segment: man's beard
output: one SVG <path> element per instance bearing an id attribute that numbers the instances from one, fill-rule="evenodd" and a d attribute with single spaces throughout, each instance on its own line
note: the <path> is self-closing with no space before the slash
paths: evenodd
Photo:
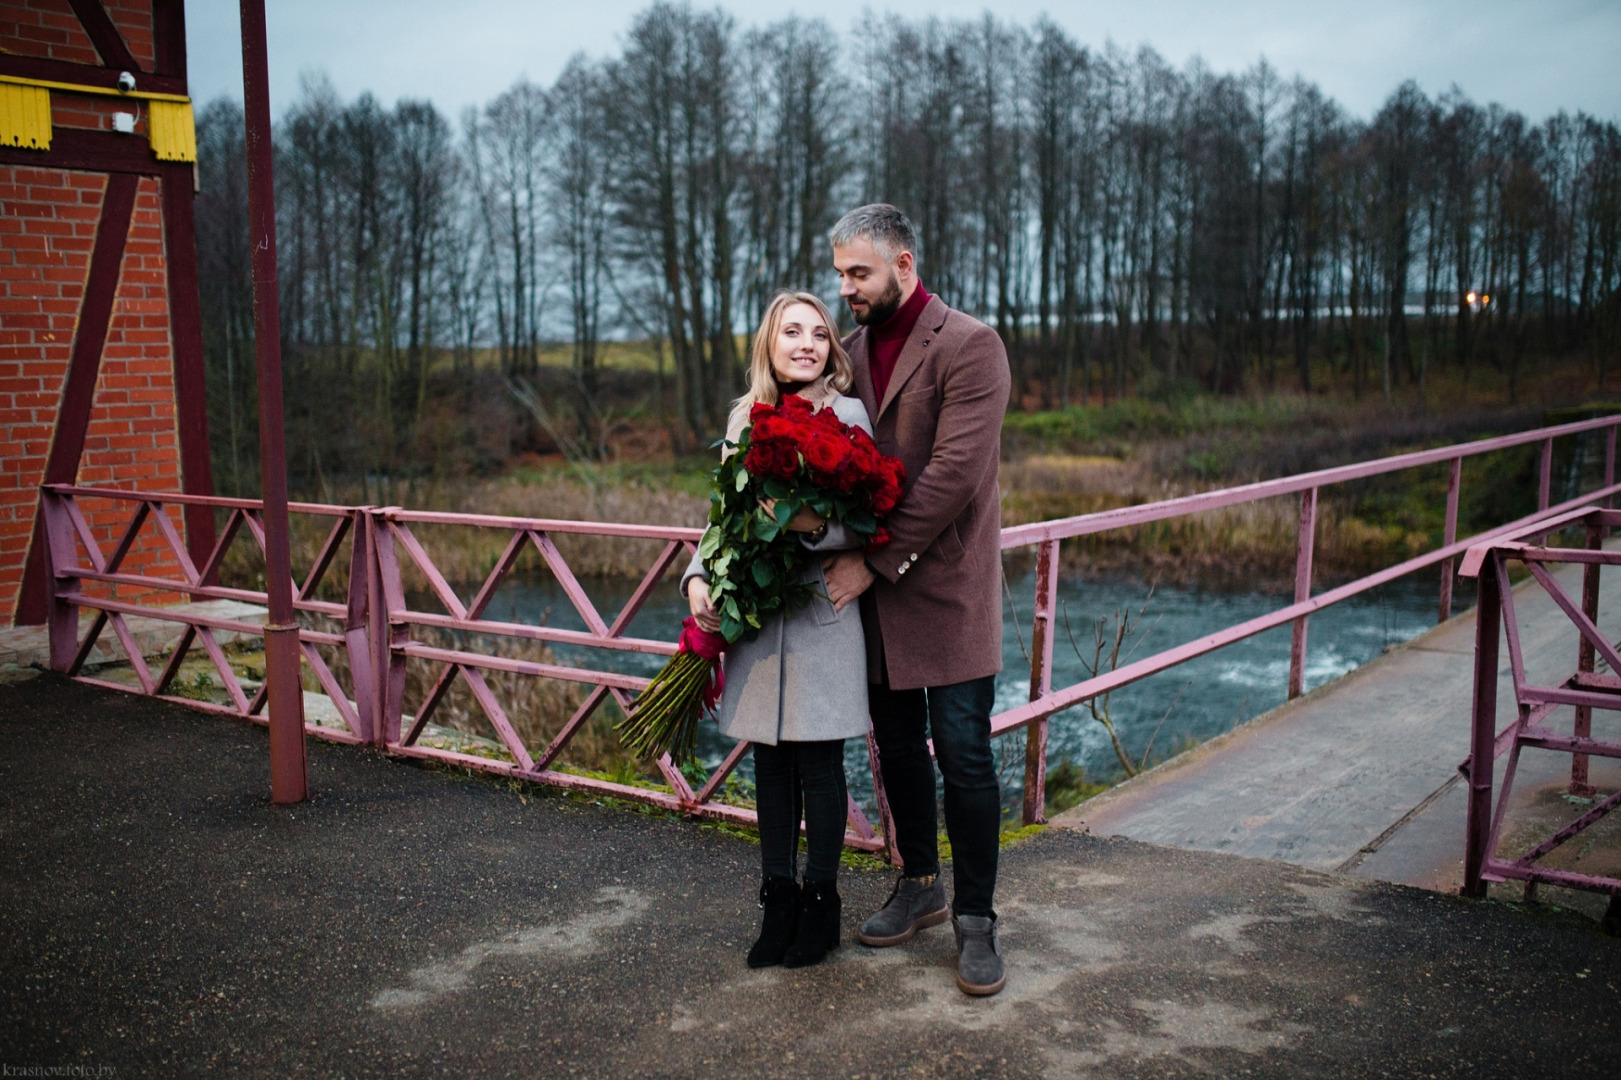
<path id="1" fill-rule="evenodd" d="M 883 324 L 897 312 L 902 302 L 902 296 L 897 277 L 891 272 L 886 290 L 876 300 L 868 302 L 865 312 L 852 308 L 851 313 L 857 324 L 864 326 L 874 326 Z"/>

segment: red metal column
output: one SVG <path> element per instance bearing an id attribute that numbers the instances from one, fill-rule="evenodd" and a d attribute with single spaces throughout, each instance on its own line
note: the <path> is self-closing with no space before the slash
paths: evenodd
<path id="1" fill-rule="evenodd" d="M 1294 603 L 1302 603 L 1310 598 L 1318 488 L 1311 488 L 1301 493 L 1299 528 L 1297 544 L 1297 571 L 1294 596 Z M 1287 697 L 1292 699 L 1303 693 L 1304 670 L 1306 659 L 1308 616 L 1300 616 L 1293 621 L 1289 678 Z"/>
<path id="2" fill-rule="evenodd" d="M 64 390 L 42 483 L 75 483 L 93 405 L 94 393 L 111 318 L 139 180 L 129 173 L 109 174 L 77 322 Z M 47 601 L 44 516 L 36 513 L 34 536 L 28 555 L 14 625 L 39 625 L 47 619 Z"/>
<path id="3" fill-rule="evenodd" d="M 161 180 L 169 309 L 182 489 L 186 494 L 213 495 L 207 419 L 206 381 L 198 286 L 193 197 L 193 174 L 189 165 L 165 167 Z M 212 551 L 216 536 L 213 512 L 208 506 L 191 505 L 185 506 L 186 546 L 196 564 L 202 566 Z"/>
<path id="4" fill-rule="evenodd" d="M 1471 755 L 1467 764 L 1469 789 L 1466 817 L 1466 844 L 1463 895 L 1477 897 L 1485 896 L 1485 884 L 1481 879 L 1491 828 L 1499 648 L 1501 627 L 1501 601 L 1496 553 L 1492 553 L 1479 569 L 1475 670 L 1472 710 Z"/>
<path id="5" fill-rule="evenodd" d="M 290 568 L 288 505 L 283 414 L 272 147 L 264 0 L 240 0 L 256 347 L 257 356 L 267 600 L 270 618 L 265 628 L 266 672 L 269 712 L 272 799 L 277 804 L 299 803 L 308 795 L 300 670 L 301 656 Z"/>
<path id="6" fill-rule="evenodd" d="M 1033 620 L 1029 701 L 1036 701 L 1051 691 L 1053 646 L 1053 625 L 1059 569 L 1059 542 L 1049 540 L 1039 544 Z M 1026 730 L 1026 753 L 1023 806 L 1023 820 L 1026 825 L 1045 822 L 1045 775 L 1049 720 L 1042 718 L 1031 723 Z"/>

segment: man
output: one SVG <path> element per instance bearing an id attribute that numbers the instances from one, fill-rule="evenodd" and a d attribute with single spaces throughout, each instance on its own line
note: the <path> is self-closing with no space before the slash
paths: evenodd
<path id="1" fill-rule="evenodd" d="M 838 608 L 860 597 L 868 651 L 870 712 L 903 871 L 884 907 L 863 924 L 858 939 L 871 946 L 892 946 L 951 917 L 959 946 L 958 986 L 969 995 L 994 995 L 1005 982 L 994 906 L 1001 800 L 989 738 L 995 675 L 1001 668 L 1002 616 L 998 475 L 1000 432 L 1011 387 L 1005 348 L 994 330 L 928 294 L 917 276 L 918 237 L 910 221 L 892 205 L 872 203 L 845 214 L 830 234 L 841 293 L 860 327 L 844 342 L 855 367 L 855 388 L 872 419 L 879 450 L 902 459 L 908 476 L 905 497 L 885 521 L 894 541 L 876 554 L 842 553 L 824 564 L 830 597 Z M 945 819 L 954 859 L 954 894 L 949 913 L 938 861 L 935 772 L 926 741 L 932 736 L 944 787 Z"/>

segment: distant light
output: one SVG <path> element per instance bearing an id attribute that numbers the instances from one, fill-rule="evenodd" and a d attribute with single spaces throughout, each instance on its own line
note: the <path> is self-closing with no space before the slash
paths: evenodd
<path id="1" fill-rule="evenodd" d="M 1490 299 L 1489 295 L 1482 294 L 1480 299 L 1482 305 L 1486 305 L 1490 303 Z"/>
<path id="2" fill-rule="evenodd" d="M 1471 291 L 1466 294 L 1466 302 L 1470 304 L 1475 303 L 1477 297 L 1475 292 Z"/>

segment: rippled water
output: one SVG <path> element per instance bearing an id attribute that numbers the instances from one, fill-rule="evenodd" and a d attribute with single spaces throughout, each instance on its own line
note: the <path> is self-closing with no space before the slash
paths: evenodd
<path id="1" fill-rule="evenodd" d="M 1225 732 L 1285 701 L 1291 632 L 1286 626 L 1255 636 L 1117 691 L 1108 705 L 1129 756 L 1154 762 Z M 1143 616 L 1122 650 L 1122 663 L 1147 656 L 1287 605 L 1288 594 L 1157 587 L 1122 579 L 1061 580 L 1052 685 L 1060 687 L 1081 681 L 1089 675 L 1075 646 L 1090 660 L 1095 621 L 1102 617 L 1110 634 L 1119 613 Z M 1310 622 L 1306 682 L 1308 689 L 1338 677 L 1435 624 L 1438 578 L 1433 571 L 1378 588 L 1313 615 Z M 1070 760 L 1092 780 L 1116 780 L 1124 773 L 1103 727 L 1082 706 L 1054 716 L 1049 728 L 1049 764 Z M 1013 603 L 1005 606 L 1004 669 L 996 684 L 998 712 L 1029 700 L 1028 646 L 1035 575 L 1029 573 L 1008 583 Z M 584 624 L 553 580 L 510 580 L 500 589 L 486 617 L 583 630 Z M 630 636 L 665 638 L 673 637 L 686 610 L 672 581 L 658 587 L 628 630 Z M 660 667 L 660 657 L 554 645 L 561 661 L 648 676 Z M 997 741 L 1007 806 L 1018 806 L 1022 781 L 1023 735 L 1015 732 Z M 583 583 L 599 610 L 610 621 L 631 593 L 632 585 L 615 579 Z M 865 743 L 851 739 L 846 754 L 852 791 L 870 808 L 871 784 Z M 731 745 L 708 724 L 700 733 L 700 753 L 716 764 Z M 750 777 L 753 768 L 747 760 L 740 771 Z"/>

